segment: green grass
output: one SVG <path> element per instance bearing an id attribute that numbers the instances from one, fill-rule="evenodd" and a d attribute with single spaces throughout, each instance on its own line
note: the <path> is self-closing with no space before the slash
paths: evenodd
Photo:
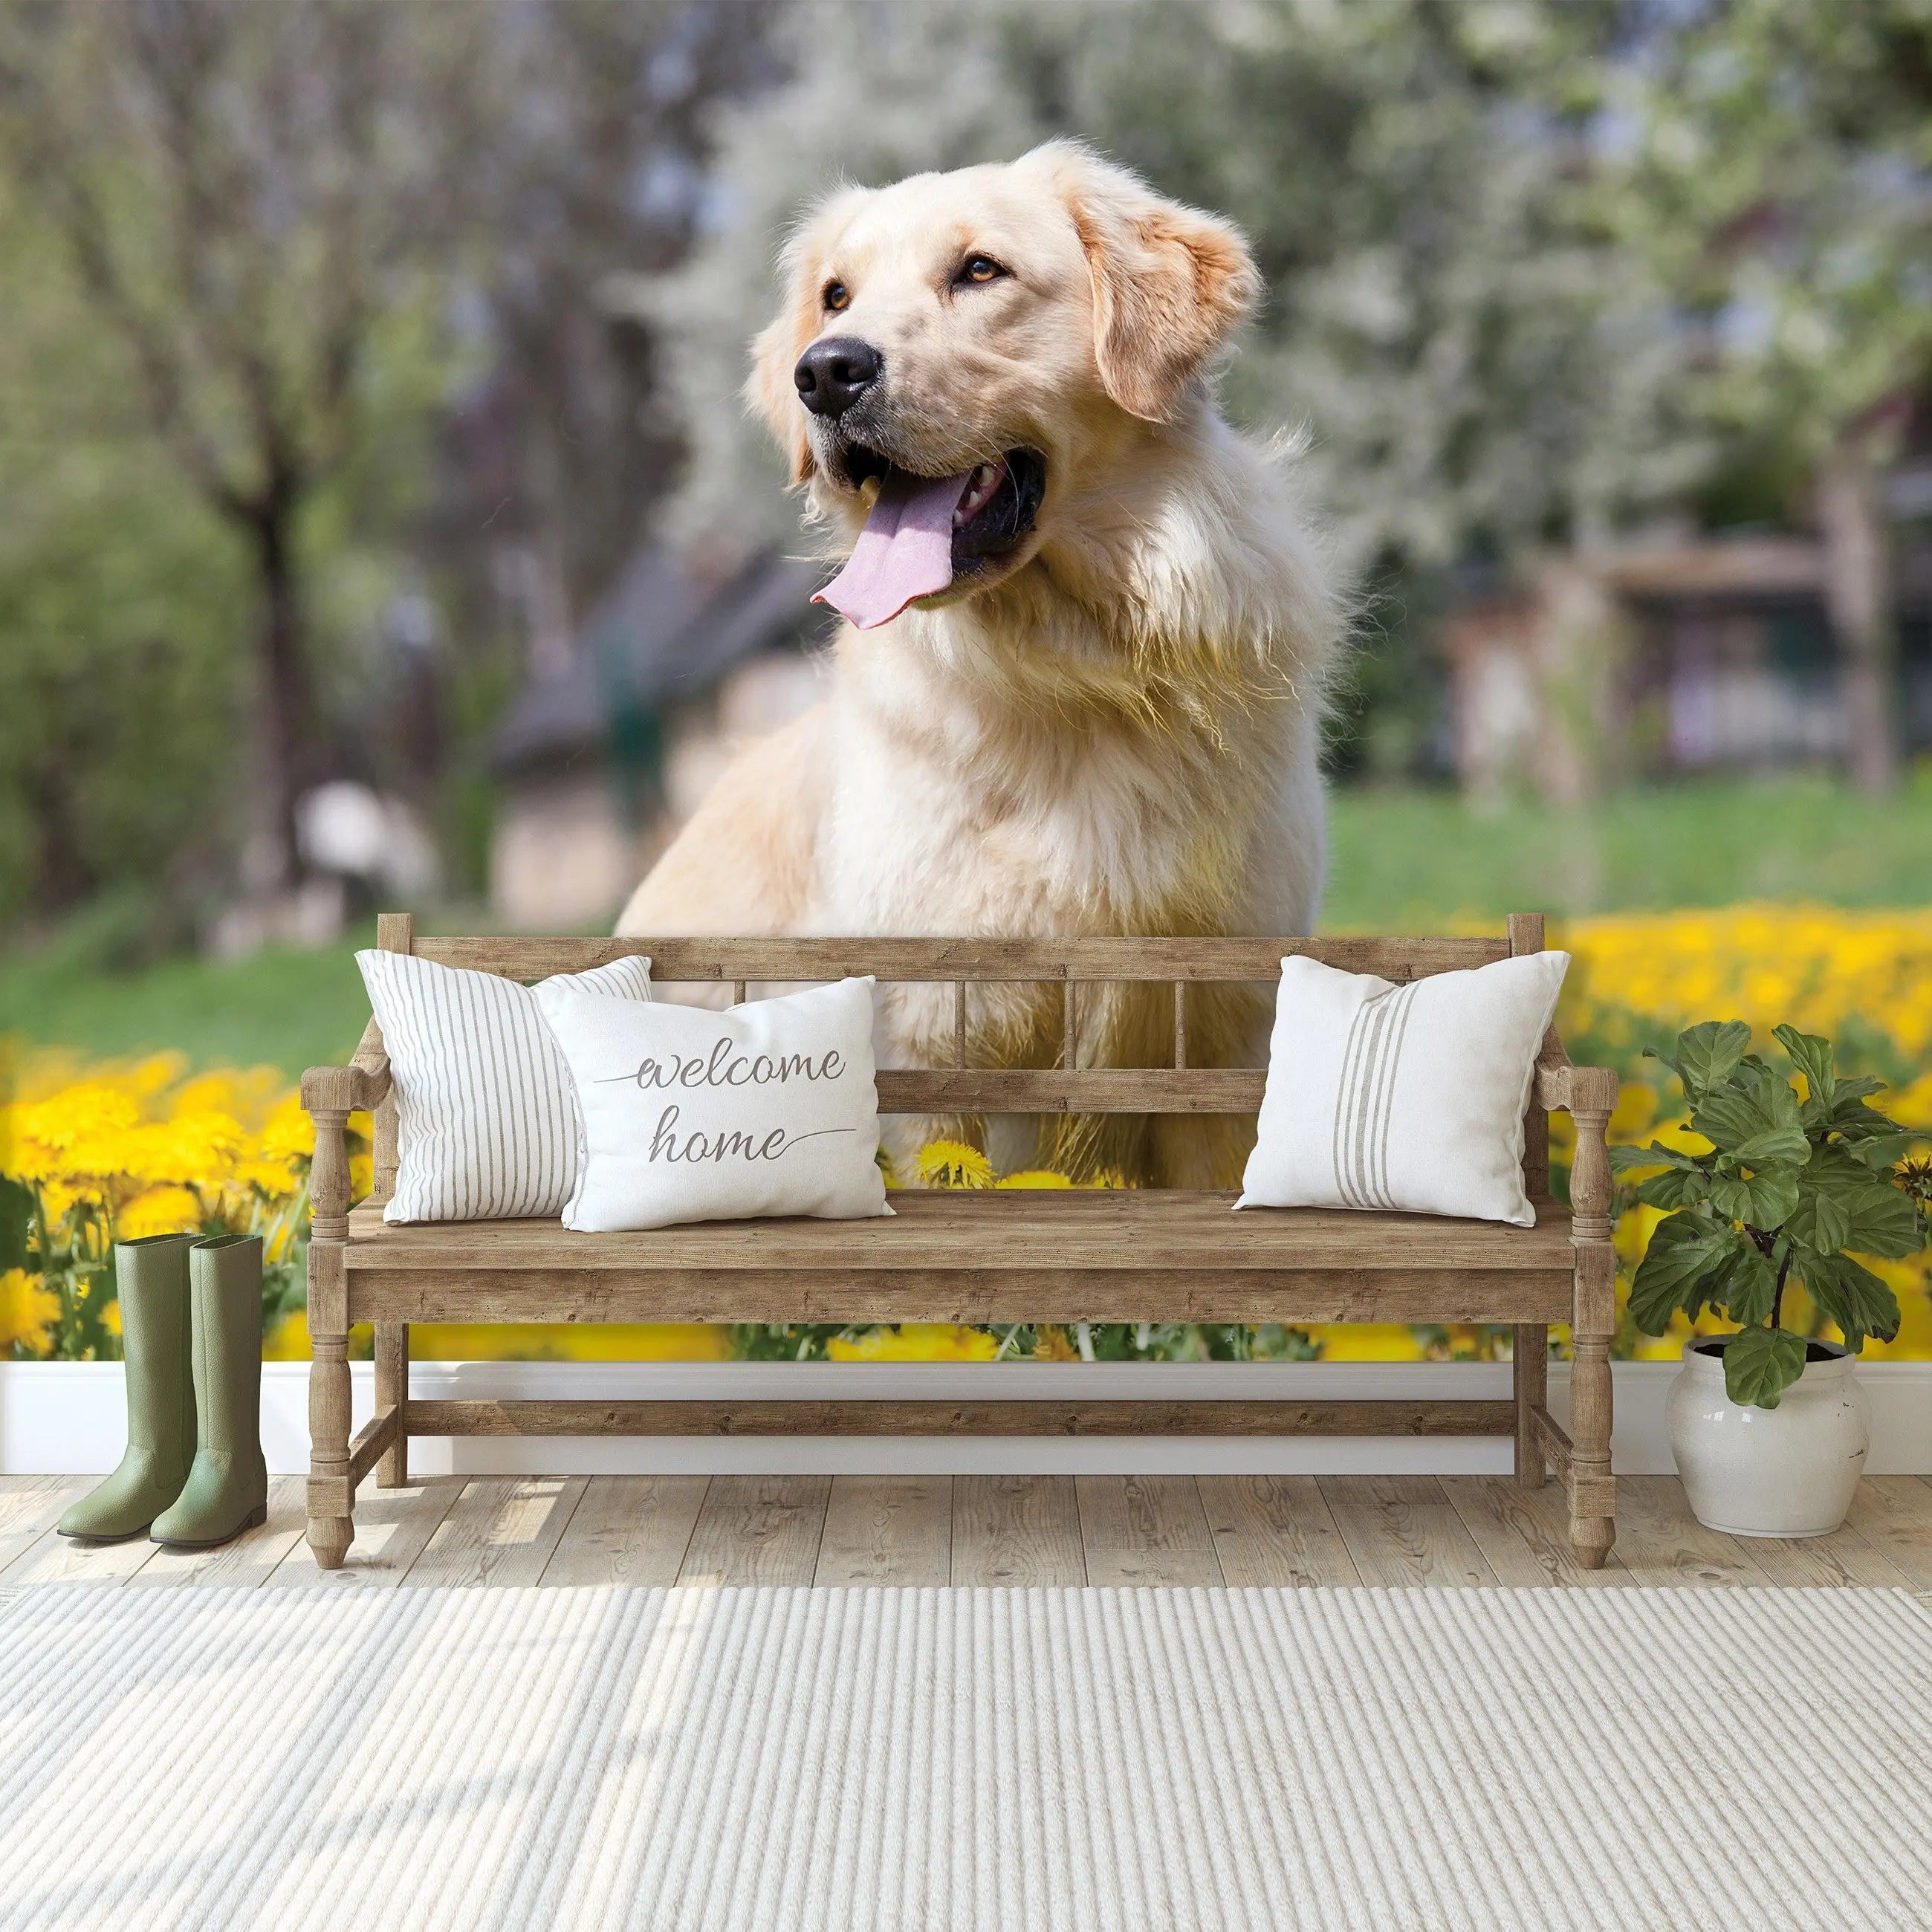
<path id="1" fill-rule="evenodd" d="M 131 974 L 86 970 L 28 957 L 0 958 L 0 1028 L 31 1043 L 76 1048 L 92 1055 L 119 1055 L 164 1047 L 181 1051 L 194 1066 L 270 1064 L 294 1076 L 309 1065 L 339 1063 L 353 1049 L 368 1018 L 368 1004 L 352 956 L 356 944 L 373 944 L 373 935 L 314 952 L 272 949 L 238 962 L 173 959 Z"/>
<path id="2" fill-rule="evenodd" d="M 1803 899 L 1847 906 L 1923 904 L 1932 895 L 1932 772 L 1922 770 L 1907 793 L 1886 802 L 1854 796 L 1822 780 L 1702 783 L 1626 793 L 1574 810 L 1525 802 L 1481 814 L 1448 792 L 1360 789 L 1339 792 L 1334 800 L 1324 928 L 1426 932 L 1460 914 L 1497 917 L 1514 909 L 1567 914 L 1720 904 L 1746 898 Z M 340 1060 L 358 1037 L 368 1010 L 352 955 L 366 935 L 316 952 L 269 951 L 238 963 L 175 960 L 131 975 L 89 969 L 56 954 L 0 956 L 0 1032 L 104 1056 L 170 1046 L 200 1065 L 272 1064 L 294 1076 L 307 1065 Z"/>
<path id="3" fill-rule="evenodd" d="M 1390 932 L 1430 930 L 1458 914 L 1498 916 L 1514 910 L 1559 915 L 1720 905 L 1748 899 L 1806 900 L 1846 907 L 1919 905 L 1932 898 L 1932 767 L 1922 767 L 1905 792 L 1882 801 L 1850 793 L 1820 778 L 1773 782 L 1706 782 L 1623 792 L 1575 808 L 1517 801 L 1492 812 L 1478 812 L 1454 794 L 1364 788 L 1336 794 L 1331 816 L 1330 868 L 1322 917 L 1324 928 Z"/>

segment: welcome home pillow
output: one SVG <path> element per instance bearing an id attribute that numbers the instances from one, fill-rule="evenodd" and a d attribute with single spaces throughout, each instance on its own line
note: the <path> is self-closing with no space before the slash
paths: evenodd
<path id="1" fill-rule="evenodd" d="M 578 1184 L 580 1132 L 568 1070 L 542 1016 L 532 989 L 494 974 L 452 968 L 407 954 L 369 950 L 356 956 L 391 1064 L 398 1110 L 398 1161 L 394 1190 L 384 1216 L 392 1223 L 556 1216 Z M 634 956 L 549 982 L 580 984 L 631 1005 L 650 1001 L 650 958 Z"/>
<path id="2" fill-rule="evenodd" d="M 1523 1190 L 1524 1117 L 1540 1046 L 1552 1016 L 1570 956 L 1546 951 L 1397 985 L 1294 956 L 1284 958 L 1256 1145 L 1247 1163 L 1240 1206 L 1305 1206 L 1396 1210 L 1534 1226 L 1535 1216 Z"/>
<path id="3" fill-rule="evenodd" d="M 642 1006 L 553 980 L 536 988 L 536 999 L 572 1072 L 584 1126 L 586 1145 L 580 1183 L 563 1210 L 564 1225 L 580 1232 L 649 1229 L 698 1220 L 793 1215 L 850 1219 L 890 1214 L 876 1159 L 879 1131 L 872 1041 L 874 980 L 867 976 L 717 1012 L 663 1004 Z"/>

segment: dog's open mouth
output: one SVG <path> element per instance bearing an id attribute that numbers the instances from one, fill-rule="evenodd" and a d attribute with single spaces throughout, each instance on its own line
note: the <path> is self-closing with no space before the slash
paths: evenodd
<path id="1" fill-rule="evenodd" d="M 915 600 L 946 590 L 959 579 L 982 571 L 1016 548 L 1031 530 L 1045 490 L 1046 460 L 1038 451 L 1022 446 L 958 475 L 934 478 L 900 469 L 868 447 L 854 443 L 846 451 L 843 467 L 855 486 L 877 478 L 879 489 L 865 527 L 844 569 L 818 595 L 861 629 L 888 622 Z"/>

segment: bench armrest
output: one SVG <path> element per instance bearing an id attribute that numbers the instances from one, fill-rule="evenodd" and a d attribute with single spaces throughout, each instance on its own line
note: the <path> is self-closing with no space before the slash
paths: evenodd
<path id="1" fill-rule="evenodd" d="M 1575 1066 L 1559 1042 L 1546 1042 L 1536 1064 L 1534 1093 L 1537 1103 L 1548 1110 L 1570 1112 L 1574 1115 L 1600 1113 L 1606 1116 L 1615 1107 L 1619 1090 L 1618 1077 L 1612 1069 Z"/>
<path id="2" fill-rule="evenodd" d="M 388 1056 L 378 1052 L 370 1054 L 359 1054 L 348 1066 L 314 1067 L 306 1070 L 299 1084 L 302 1108 L 311 1114 L 373 1110 L 388 1094 L 392 1082 Z"/>
<path id="3" fill-rule="evenodd" d="M 392 1090 L 389 1059 L 380 1047 L 364 1042 L 348 1066 L 314 1067 L 304 1072 L 300 1084 L 301 1105 L 314 1121 L 314 1148 L 310 1175 L 312 1243 L 346 1240 L 350 1184 L 346 1126 L 350 1113 L 375 1109 Z"/>
<path id="4" fill-rule="evenodd" d="M 1576 1124 L 1576 1141 L 1570 1176 L 1573 1238 L 1578 1241 L 1608 1242 L 1610 1235 L 1611 1178 L 1606 1137 L 1607 1124 L 1619 1094 L 1619 1078 L 1612 1069 L 1575 1066 L 1552 1032 L 1536 1064 L 1534 1091 L 1537 1104 L 1549 1110 L 1569 1112 Z"/>

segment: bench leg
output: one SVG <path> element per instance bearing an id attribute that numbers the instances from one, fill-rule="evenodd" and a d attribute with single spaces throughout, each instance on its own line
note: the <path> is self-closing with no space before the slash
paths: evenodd
<path id="1" fill-rule="evenodd" d="M 326 1570 L 340 1568 L 353 1538 L 352 1494 L 349 1479 L 349 1443 L 351 1417 L 351 1384 L 346 1357 L 347 1336 L 344 1334 L 313 1335 L 310 1393 L 311 1469 L 308 1491 L 308 1540 L 318 1567 Z"/>
<path id="2" fill-rule="evenodd" d="M 1587 1569 L 1603 1567 L 1615 1538 L 1615 1484 L 1611 1469 L 1610 1443 L 1612 1426 L 1612 1388 L 1609 1354 L 1614 1319 L 1615 1255 L 1606 1240 L 1577 1247 L 1577 1320 L 1574 1331 L 1571 1388 L 1571 1454 L 1568 1478 L 1570 1540 L 1579 1562 Z"/>
<path id="3" fill-rule="evenodd" d="M 1532 1425 L 1532 1410 L 1546 1404 L 1547 1328 L 1542 1324 L 1519 1324 L 1514 1325 L 1513 1346 L 1513 1388 L 1515 1406 L 1514 1472 L 1519 1486 L 1532 1489 L 1543 1486 L 1546 1473 L 1544 1453 Z"/>
<path id="4" fill-rule="evenodd" d="M 410 1352 L 409 1328 L 407 1323 L 378 1323 L 374 1330 L 375 1400 L 377 1412 L 393 1405 L 398 1412 L 398 1426 L 393 1447 L 379 1460 L 375 1472 L 378 1488 L 391 1489 L 406 1486 L 410 1480 L 408 1470 L 407 1403 Z"/>

